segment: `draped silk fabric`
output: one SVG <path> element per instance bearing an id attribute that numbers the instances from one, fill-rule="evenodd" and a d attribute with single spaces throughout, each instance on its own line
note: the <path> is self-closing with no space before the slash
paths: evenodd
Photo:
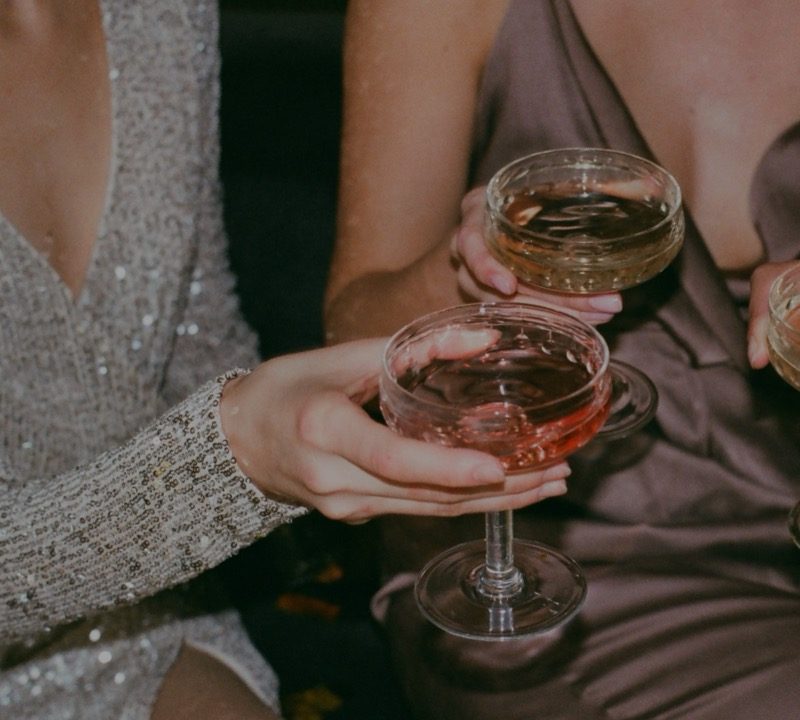
<path id="1" fill-rule="evenodd" d="M 792 545 L 786 524 L 787 512 L 800 496 L 800 396 L 769 369 L 752 372 L 746 362 L 746 326 L 741 309 L 692 222 L 688 207 L 686 243 L 675 263 L 657 278 L 624 294 L 624 312 L 603 329 L 613 355 L 647 371 L 661 395 L 656 419 L 633 437 L 607 444 L 595 442 L 572 457 L 568 496 L 515 513 L 515 535 L 549 542 L 577 558 L 590 580 L 587 600 L 576 622 L 548 637 L 489 644 L 450 637 L 426 624 L 415 608 L 408 577 L 438 551 L 457 542 L 483 536 L 482 517 L 453 520 L 390 519 L 383 524 L 388 583 L 379 604 L 403 683 L 420 718 L 516 718 L 750 720 L 795 717 L 800 711 L 800 551 Z M 567 1 L 514 0 L 500 29 L 483 78 L 474 145 L 472 184 L 484 184 L 499 167 L 521 155 L 555 147 L 604 146 L 654 158 L 614 85 L 585 40 Z M 750 182 L 751 215 L 770 261 L 800 257 L 800 122 L 789 128 L 768 147 Z"/>

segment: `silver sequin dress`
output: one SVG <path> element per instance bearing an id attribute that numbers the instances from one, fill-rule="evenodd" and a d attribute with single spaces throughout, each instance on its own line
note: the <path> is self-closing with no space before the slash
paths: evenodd
<path id="1" fill-rule="evenodd" d="M 277 684 L 271 669 L 250 644 L 236 615 L 187 582 L 304 510 L 267 500 L 238 469 L 221 432 L 217 408 L 223 375 L 232 368 L 252 366 L 257 360 L 255 338 L 239 315 L 227 262 L 218 183 L 218 21 L 216 5 L 190 0 L 104 0 L 103 5 L 113 103 L 112 165 L 105 209 L 84 288 L 76 301 L 51 267 L 4 218 L 0 218 L 0 664 L 0 719 L 145 720 L 164 675 L 185 641 L 227 658 L 268 702 L 275 703 Z"/>

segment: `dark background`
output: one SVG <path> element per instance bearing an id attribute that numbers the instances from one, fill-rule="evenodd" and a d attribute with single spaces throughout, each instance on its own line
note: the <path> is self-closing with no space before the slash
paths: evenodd
<path id="1" fill-rule="evenodd" d="M 231 240 L 231 263 L 239 276 L 243 311 L 260 336 L 263 354 L 269 356 L 321 344 L 322 337 L 320 312 L 334 230 L 336 180 L 340 123 L 342 18 L 345 3 L 336 0 L 230 1 L 221 4 L 222 94 L 222 173 L 226 194 L 226 222 Z"/>
<path id="2" fill-rule="evenodd" d="M 238 279 L 243 313 L 258 333 L 264 357 L 320 346 L 323 339 L 321 306 L 334 235 L 341 106 L 341 50 L 344 1 L 339 0 L 221 1 L 222 100 L 221 109 L 221 171 L 225 192 L 225 218 L 231 246 L 230 261 Z M 376 531 L 372 524 L 350 527 L 313 514 L 279 529 L 223 566 L 221 573 L 232 588 L 251 636 L 281 678 L 282 698 L 287 720 L 405 720 L 410 717 L 393 679 L 380 631 L 370 619 L 367 600 L 377 586 Z"/>

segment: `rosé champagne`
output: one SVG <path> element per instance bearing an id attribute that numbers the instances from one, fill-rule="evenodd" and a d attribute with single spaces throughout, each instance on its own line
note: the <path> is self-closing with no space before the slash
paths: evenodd
<path id="1" fill-rule="evenodd" d="M 402 435 L 438 444 L 482 450 L 498 458 L 510 473 L 555 463 L 586 442 L 599 430 L 608 412 L 611 381 L 608 369 L 608 346 L 596 330 L 579 319 L 553 309 L 520 303 L 477 303 L 445 309 L 417 319 L 398 331 L 386 346 L 380 380 L 380 406 L 388 425 Z M 472 639 L 493 640 L 544 632 L 572 618 L 586 595 L 586 581 L 575 561 L 557 550 L 540 543 L 513 539 L 512 510 L 496 510 L 485 513 L 485 539 L 458 544 L 437 555 L 420 571 L 414 588 L 418 606 L 431 622 L 449 633 Z"/>
<path id="2" fill-rule="evenodd" d="M 422 413 L 393 417 L 390 421 L 403 435 L 437 441 L 446 445 L 477 449 L 497 456 L 509 472 L 539 467 L 559 460 L 587 442 L 599 430 L 607 414 L 607 385 L 587 386 L 592 377 L 590 371 L 573 357 L 549 355 L 529 350 L 502 349 L 488 351 L 477 357 L 461 360 L 436 360 L 419 371 L 406 373 L 397 380 L 411 395 L 422 400 L 446 403 L 459 410 L 458 415 L 443 423 Z"/>
<path id="3" fill-rule="evenodd" d="M 496 456 L 510 473 L 555 463 L 594 437 L 608 414 L 611 379 L 606 375 L 607 349 L 596 330 L 560 312 L 511 303 L 449 309 L 436 314 L 396 337 L 387 352 L 389 368 L 382 378 L 381 408 L 388 425 L 406 436 L 450 446 L 478 449 Z M 437 353 L 431 349 L 447 347 L 445 338 L 490 338 L 466 351 Z"/>

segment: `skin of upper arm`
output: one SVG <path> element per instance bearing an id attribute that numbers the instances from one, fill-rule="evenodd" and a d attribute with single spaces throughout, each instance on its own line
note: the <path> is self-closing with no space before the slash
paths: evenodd
<path id="1" fill-rule="evenodd" d="M 401 273 L 439 248 L 434 262 L 442 267 L 442 244 L 449 244 L 449 236 L 460 217 L 459 210 L 466 183 L 476 98 L 483 63 L 507 3 L 494 0 L 351 0 L 346 17 L 344 56 L 344 97 L 337 235 L 326 294 L 326 309 L 344 294 L 349 284 L 373 272 Z M 457 284 L 452 271 L 452 294 L 457 297 Z"/>

